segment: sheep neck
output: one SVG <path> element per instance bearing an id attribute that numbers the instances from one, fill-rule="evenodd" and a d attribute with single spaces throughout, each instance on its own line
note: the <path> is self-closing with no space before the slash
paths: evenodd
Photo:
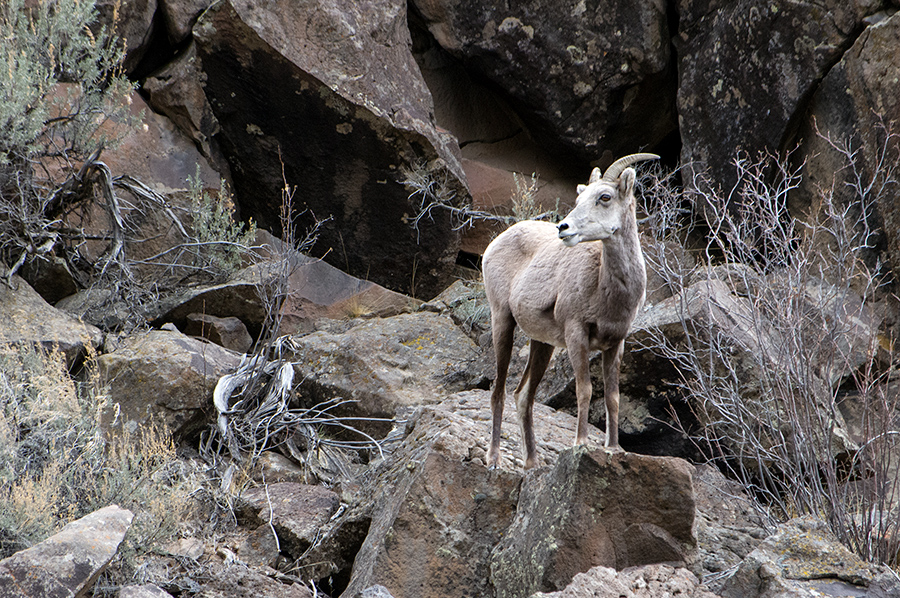
<path id="1" fill-rule="evenodd" d="M 627 216 L 622 230 L 612 237 L 603 241 L 603 256 L 599 279 L 599 286 L 616 297 L 615 302 L 623 302 L 622 307 L 629 308 L 634 301 L 632 295 L 636 297 L 643 293 L 645 284 L 645 270 L 635 216 L 633 213 Z"/>

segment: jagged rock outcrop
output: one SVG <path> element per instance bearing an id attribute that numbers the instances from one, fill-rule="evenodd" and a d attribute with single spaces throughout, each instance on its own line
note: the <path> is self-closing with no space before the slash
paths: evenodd
<path id="1" fill-rule="evenodd" d="M 51 306 L 20 277 L 14 275 L 9 282 L 9 286 L 4 282 L 0 282 L 0 320 L 13 325 L 0 326 L 0 345 L 36 344 L 47 350 L 59 350 L 65 357 L 67 364 L 71 367 L 89 351 L 99 347 L 103 339 L 103 332 L 92 325 L 83 323 L 66 313 Z"/>
<path id="2" fill-rule="evenodd" d="M 673 36 L 679 56 L 678 109 L 682 145 L 681 162 L 697 172 L 707 168 L 714 185 L 730 190 L 736 181 L 733 162 L 739 149 L 755 160 L 759 152 L 783 150 L 804 104 L 831 67 L 853 41 L 863 24 L 863 18 L 881 9 L 881 0 L 855 0 L 849 3 L 830 0 L 822 4 L 795 3 L 785 0 L 770 2 L 747 0 L 723 4 L 704 0 L 681 0 L 677 5 L 679 23 L 677 35 Z"/>
<path id="3" fill-rule="evenodd" d="M 109 386 L 112 406 L 108 413 L 108 426 L 132 433 L 151 423 L 163 423 L 176 438 L 183 438 L 207 426 L 212 417 L 212 392 L 220 377 L 235 370 L 241 361 L 239 355 L 214 344 L 193 338 L 173 330 L 152 330 L 125 338 L 120 344 L 96 359 L 102 380 Z"/>
<path id="4" fill-rule="evenodd" d="M 61 531 L 42 542 L 19 552 L 0 562 L 0 595 L 4 598 L 42 598 L 51 596 L 61 598 L 85 596 L 97 578 L 115 555 L 133 519 L 133 512 L 112 505 L 101 509 L 67 525 Z"/>
<path id="5" fill-rule="evenodd" d="M 373 585 L 382 585 L 395 596 L 491 596 L 490 553 L 512 522 L 516 512 L 522 468 L 514 405 L 505 410 L 501 468 L 492 472 L 483 465 L 490 436 L 489 392 L 471 391 L 454 395 L 436 405 L 425 406 L 413 416 L 405 441 L 383 465 L 360 480 L 360 502 L 346 515 L 347 519 L 371 521 L 356 558 L 349 584 L 343 595 L 352 596 Z M 535 408 L 535 429 L 540 464 L 548 464 L 569 447 L 574 437 L 574 419 L 537 404 Z M 591 430 L 590 440 L 599 446 L 603 437 L 599 431 Z"/>
<path id="6" fill-rule="evenodd" d="M 405 2 L 397 0 L 349 5 L 328 0 L 300 4 L 287 1 L 264 7 L 245 0 L 226 0 L 212 5 L 192 29 L 205 78 L 204 89 L 221 128 L 220 143 L 232 166 L 232 175 L 244 216 L 251 216 L 270 231 L 281 231 L 279 216 L 285 185 L 297 188 L 293 206 L 297 227 L 310 226 L 315 217 L 324 221 L 312 253 L 346 269 L 349 273 L 395 289 L 433 297 L 449 282 L 459 237 L 442 211 L 412 227 L 417 209 L 403 185 L 403 168 L 417 168 L 439 183 L 447 197 L 462 201 L 467 195 L 455 140 L 435 129 L 431 97 L 410 54 Z"/>

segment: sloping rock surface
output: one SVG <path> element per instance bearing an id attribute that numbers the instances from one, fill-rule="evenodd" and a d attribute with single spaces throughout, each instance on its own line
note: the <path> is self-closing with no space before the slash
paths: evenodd
<path id="1" fill-rule="evenodd" d="M 52 307 L 21 278 L 13 275 L 10 287 L 0 281 L 0 319 L 15 325 L 0 327 L 0 344 L 16 345 L 25 343 L 41 345 L 45 350 L 58 350 L 64 354 L 67 362 L 70 367 L 83 356 L 88 347 L 95 349 L 100 346 L 103 339 L 102 331 L 92 325 L 83 323 L 64 312 Z"/>
<path id="2" fill-rule="evenodd" d="M 113 505 L 99 510 L 69 524 L 58 533 L 33 547 L 19 552 L 0 562 L 0 595 L 4 598 L 61 598 L 83 596 L 89 591 L 97 577 L 115 555 L 133 519 L 133 513 Z"/>

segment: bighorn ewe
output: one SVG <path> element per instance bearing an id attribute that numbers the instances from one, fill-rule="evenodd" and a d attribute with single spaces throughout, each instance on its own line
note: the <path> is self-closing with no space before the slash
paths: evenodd
<path id="1" fill-rule="evenodd" d="M 653 154 L 635 154 L 618 159 L 603 173 L 595 167 L 587 185 L 579 185 L 576 206 L 559 225 L 538 221 L 523 221 L 509 228 L 491 243 L 483 255 L 484 283 L 491 311 L 493 340 L 496 357 L 496 378 L 491 398 L 492 436 L 487 458 L 489 467 L 499 466 L 499 446 L 506 380 L 512 351 L 514 330 L 517 323 L 531 340 L 527 364 L 514 395 L 523 439 L 526 469 L 537 463 L 533 426 L 533 405 L 537 387 L 547 368 L 554 347 L 566 347 L 575 373 L 578 418 L 575 445 L 586 443 L 588 413 L 592 394 L 589 359 L 591 350 L 602 350 L 606 413 L 607 447 L 618 447 L 618 379 L 624 339 L 644 298 L 646 282 L 645 267 L 637 228 L 634 189 L 636 174 L 630 164 L 659 158 Z"/>

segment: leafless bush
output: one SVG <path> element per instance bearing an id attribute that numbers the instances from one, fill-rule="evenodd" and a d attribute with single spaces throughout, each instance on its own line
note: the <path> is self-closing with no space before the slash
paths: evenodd
<path id="1" fill-rule="evenodd" d="M 421 221 L 434 219 L 434 212 L 445 212 L 449 214 L 455 230 L 470 228 L 480 222 L 509 225 L 522 220 L 560 220 L 558 198 L 553 209 L 548 210 L 536 202 L 535 198 L 538 188 L 538 175 L 533 173 L 528 181 L 517 173 L 512 173 L 516 189 L 511 198 L 512 204 L 512 214 L 504 215 L 482 210 L 476 210 L 470 205 L 460 205 L 456 194 L 452 191 L 447 179 L 448 174 L 443 170 L 437 175 L 425 161 L 420 161 L 401 168 L 403 178 L 400 182 L 410 191 L 409 198 L 417 202 L 416 215 L 409 221 L 417 231 Z"/>
<path id="2" fill-rule="evenodd" d="M 352 477 L 351 464 L 358 460 L 358 452 L 374 451 L 378 457 L 395 438 L 375 439 L 360 429 L 366 421 L 390 424 L 391 420 L 346 417 L 336 413 L 350 401 L 335 399 L 306 408 L 300 407 L 294 384 L 294 365 L 290 357 L 296 352 L 290 336 L 279 336 L 283 303 L 290 291 L 289 281 L 292 271 L 300 265 L 299 253 L 314 245 L 320 221 L 301 238 L 297 239 L 293 203 L 294 190 L 285 183 L 282 193 L 281 221 L 282 237 L 277 247 L 268 248 L 272 254 L 258 273 L 260 281 L 256 288 L 267 312 L 263 333 L 253 354 L 244 359 L 237 371 L 221 378 L 214 392 L 214 403 L 218 413 L 216 426 L 204 439 L 201 449 L 207 461 L 218 463 L 223 449 L 231 458 L 231 463 L 225 466 L 224 478 L 234 475 L 237 465 L 246 466 L 254 463 L 263 451 L 276 450 L 305 468 L 310 480 L 331 481 Z"/>
<path id="3" fill-rule="evenodd" d="M 787 209 L 788 196 L 800 185 L 800 171 L 769 155 L 753 160 L 741 155 L 735 162 L 739 182 L 727 194 L 712 192 L 707 181 L 689 181 L 684 192 L 671 185 L 673 179 L 659 173 L 644 187 L 652 239 L 647 260 L 675 293 L 673 300 L 683 317 L 679 334 L 657 330 L 647 346 L 673 361 L 681 375 L 681 389 L 703 427 L 695 438 L 699 449 L 745 485 L 771 523 L 804 513 L 826 517 L 838 537 L 867 560 L 893 563 L 900 549 L 897 427 L 900 417 L 894 362 L 871 303 L 886 294 L 880 262 L 872 263 L 873 214 L 881 193 L 897 188 L 898 136 L 887 134 L 879 157 L 884 169 L 867 178 L 851 145 L 828 140 L 845 162 L 841 202 L 831 187 L 819 193 L 814 212 L 805 222 L 792 218 Z M 671 260 L 665 246 L 667 241 L 687 242 L 694 214 L 685 214 L 685 206 L 693 206 L 705 216 L 709 236 L 698 252 L 699 267 Z M 861 424 L 849 427 L 840 408 L 854 405 Z"/>

